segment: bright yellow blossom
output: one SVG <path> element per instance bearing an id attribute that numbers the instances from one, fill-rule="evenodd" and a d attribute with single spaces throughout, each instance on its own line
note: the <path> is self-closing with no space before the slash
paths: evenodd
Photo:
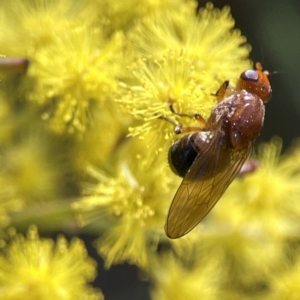
<path id="1" fill-rule="evenodd" d="M 73 1 L 56 1 L 34 0 L 32 1 L 17 1 L 12 5 L 5 5 L 1 12 L 4 16 L 5 26 L 0 24 L 1 28 L 7 28 L 2 37 L 0 33 L 0 47 L 3 54 L 12 55 L 27 56 L 30 60 L 29 76 L 35 80 L 33 91 L 27 91 L 26 95 L 29 99 L 41 104 L 43 113 L 42 118 L 50 121 L 50 125 L 56 132 L 84 132 L 90 124 L 95 106 L 102 109 L 106 107 L 113 107 L 113 95 L 117 87 L 117 77 L 121 76 L 123 51 L 123 37 L 121 33 L 116 33 L 108 40 L 104 37 L 104 33 L 100 26 L 95 26 L 95 7 L 82 1 L 75 5 Z M 6 25 L 15 19 L 19 20 L 11 25 Z M 9 45 L 9 50 L 1 46 L 2 44 Z M 6 40 L 15 38 L 11 43 Z"/>
<path id="2" fill-rule="evenodd" d="M 257 158 L 259 162 L 259 166 L 257 170 L 241 179 L 236 179 L 218 205 L 214 217 L 235 226 L 242 226 L 254 232 L 266 231 L 267 234 L 277 238 L 295 234 L 299 229 L 298 221 L 300 214 L 299 206 L 300 192 L 299 182 L 300 178 L 299 168 L 296 163 L 290 164 L 294 161 L 295 154 L 299 151 L 294 151 L 294 154 L 280 158 L 282 143 L 281 139 L 277 138 L 273 138 L 269 144 L 263 144 L 259 146 L 258 151 Z"/>
<path id="3" fill-rule="evenodd" d="M 234 28 L 234 21 L 230 13 L 229 7 L 225 7 L 221 10 L 214 8 L 213 4 L 209 3 L 195 15 L 196 2 L 190 1 L 182 1 L 179 8 L 169 8 L 168 11 L 162 10 L 152 16 L 146 17 L 140 20 L 129 35 L 129 41 L 137 53 L 144 57 L 153 57 L 158 59 L 167 54 L 172 49 L 177 55 L 183 51 L 190 60 L 190 64 L 195 66 L 196 74 L 203 83 L 209 83 L 217 79 L 222 81 L 225 79 L 235 80 L 237 75 L 244 69 L 250 67 L 248 56 L 251 48 L 246 42 L 246 38 L 242 36 L 239 30 Z"/>
<path id="4" fill-rule="evenodd" d="M 17 56 L 33 58 L 39 50 L 52 44 L 54 38 L 68 28 L 73 28 L 83 24 L 87 27 L 94 19 L 93 17 L 95 9 L 85 1 L 79 1 L 65 0 L 61 1 L 57 0 L 50 1 L 46 0 L 16 0 L 12 2 L 8 1 L 4 1 L 1 6 L 0 15 L 0 24 L 1 28 L 0 35 L 0 42 L 1 54 L 8 56 Z"/>
<path id="5" fill-rule="evenodd" d="M 285 276 L 282 272 L 282 264 L 285 260 L 285 256 L 293 250 L 295 244 L 299 239 L 299 202 L 300 196 L 299 179 L 299 166 L 296 162 L 299 155 L 299 147 L 295 148 L 293 152 L 280 156 L 282 141 L 278 138 L 273 138 L 270 143 L 260 144 L 256 158 L 259 162 L 259 166 L 254 172 L 234 181 L 212 211 L 195 230 L 199 235 L 199 246 L 205 255 L 216 258 L 219 262 L 226 279 L 221 288 L 224 292 L 224 297 L 232 300 L 234 293 L 237 298 L 251 296 L 261 293 L 270 293 L 269 289 L 259 289 L 259 285 L 268 285 L 276 272 L 275 281 L 280 281 L 281 276 Z M 235 286 L 235 288 L 228 290 L 228 286 Z"/>
<path id="6" fill-rule="evenodd" d="M 114 264 L 126 262 L 136 265 L 144 271 L 151 283 L 153 299 L 254 299 L 263 296 L 277 298 L 295 298 L 297 281 L 299 253 L 294 249 L 299 242 L 300 192 L 299 183 L 300 147 L 296 147 L 293 152 L 281 155 L 281 141 L 277 138 L 258 147 L 259 168 L 254 172 L 234 181 L 212 212 L 188 236 L 172 241 L 165 236 L 164 227 L 168 209 L 181 180 L 171 172 L 167 162 L 167 151 L 174 136 L 173 125 L 162 117 L 167 117 L 177 123 L 198 126 L 193 118 L 180 117 L 169 110 L 172 104 L 176 111 L 192 115 L 199 112 L 206 119 L 217 101 L 213 94 L 227 78 L 234 84 L 241 72 L 252 67 L 248 57 L 250 49 L 240 31 L 236 29 L 228 7 L 217 9 L 210 3 L 196 11 L 197 2 L 190 0 L 95 1 L 79 0 L 17 0 L 4 2 L 0 7 L 0 55 L 29 58 L 30 64 L 27 74 L 0 75 L 0 233 L 9 224 L 23 226 L 33 218 L 45 228 L 78 229 L 71 218 L 76 214 L 78 223 L 86 233 L 96 233 L 96 247 L 107 269 Z M 69 243 L 61 236 L 55 244 L 52 240 L 39 238 L 36 229 L 31 228 L 27 238 L 16 234 L 3 249 L 0 259 L 0 299 L 25 299 L 30 293 L 31 299 L 102 299 L 102 294 L 87 284 L 95 278 L 95 264 L 88 256 L 81 241 L 75 238 Z"/>
<path id="7" fill-rule="evenodd" d="M 30 105 L 23 106 L 22 99 L 18 99 L 20 91 L 16 86 L 16 82 L 11 88 L 7 78 L 0 83 L 0 105 L 2 109 L 0 119 L 0 139 L 1 143 L 0 150 L 0 223 L 3 228 L 8 225 L 11 220 L 10 212 L 22 212 L 23 208 L 29 205 L 53 200 L 61 193 L 66 194 L 62 190 L 67 187 L 60 184 L 61 180 L 65 176 L 64 172 L 69 168 L 65 155 L 58 150 L 62 149 L 59 139 L 55 135 L 48 132 L 41 120 L 36 118 L 36 110 Z"/>
<path id="8" fill-rule="evenodd" d="M 95 112 L 93 117 L 92 126 L 85 133 L 80 140 L 77 141 L 75 159 L 76 157 L 76 164 L 79 170 L 86 168 L 87 162 L 99 168 L 106 165 L 118 150 L 118 149 L 122 144 L 127 142 L 128 126 L 133 119 L 129 116 L 120 114 L 114 105 L 110 107 L 106 107 L 103 110 Z M 101 152 L 99 149 L 99 145 L 101 145 Z"/>
<path id="9" fill-rule="evenodd" d="M 278 300 L 285 299 L 295 300 L 299 299 L 299 287 L 300 265 L 300 261 L 299 256 L 300 258 L 299 250 L 294 245 L 294 250 L 289 253 L 293 255 L 288 256 L 282 265 L 281 263 L 281 268 L 272 274 L 270 287 L 271 293 L 266 299 Z"/>
<path id="10" fill-rule="evenodd" d="M 58 167 L 61 167 L 59 157 L 57 157 L 56 164 L 50 164 L 45 157 L 49 157 L 49 150 L 50 152 L 53 145 L 49 146 L 45 140 L 41 147 L 40 141 L 43 139 L 42 132 L 33 132 L 34 130 L 25 133 L 18 142 L 10 145 L 10 151 L 3 151 L 0 157 L 0 159 L 2 166 L 0 173 L 1 181 L 1 185 L 5 189 L 10 190 L 11 193 L 19 196 L 28 201 L 43 201 L 53 199 L 58 191 L 57 179 L 62 175 L 58 171 Z"/>
<path id="11" fill-rule="evenodd" d="M 175 256 L 164 254 L 153 263 L 152 261 L 150 273 L 154 282 L 154 286 L 152 289 L 152 300 L 168 300 L 172 299 L 183 300 L 189 299 L 190 300 L 207 299 L 205 300 L 221 299 L 223 294 L 219 293 L 220 289 L 222 271 L 219 268 L 218 260 L 210 256 L 210 255 L 204 258 L 199 256 L 192 263 L 186 255 L 182 261 L 178 261 Z"/>
<path id="12" fill-rule="evenodd" d="M 174 10 L 178 10 L 182 12 L 182 0 L 135 0 L 121 1 L 99 0 L 94 1 L 97 5 L 94 7 L 99 14 L 99 21 L 103 27 L 108 36 L 110 36 L 117 31 L 121 30 L 125 32 L 130 32 L 138 20 L 146 16 L 151 16 L 158 12 L 162 10 L 166 12 L 171 9 Z M 184 0 L 187 2 L 192 3 L 194 9 L 196 9 L 196 2 Z"/>
<path id="13" fill-rule="evenodd" d="M 164 175 L 170 172 L 165 163 L 164 157 L 160 158 L 156 156 L 147 160 L 142 154 L 146 153 L 146 141 L 136 140 L 134 144 L 137 145 L 132 152 L 132 157 L 126 161 L 123 157 L 112 175 L 96 169 L 92 167 L 88 167 L 88 173 L 96 184 L 86 184 L 84 189 L 85 197 L 74 203 L 73 207 L 81 216 L 83 224 L 97 221 L 101 223 L 102 218 L 107 218 L 107 225 L 97 244 L 98 251 L 104 256 L 107 268 L 114 263 L 118 263 L 126 261 L 136 264 L 144 268 L 148 266 L 147 249 L 151 243 L 156 248 L 160 236 L 164 236 L 163 229 L 168 205 L 168 201 L 172 195 L 170 191 L 172 177 Z M 121 157 L 134 145 L 131 140 L 131 147 L 128 149 L 129 143 L 122 151 Z"/>
<path id="14" fill-rule="evenodd" d="M 191 113 L 199 111 L 210 111 L 215 99 L 207 93 L 195 78 L 195 66 L 191 64 L 190 60 L 184 52 L 177 54 L 172 50 L 168 54 L 160 59 L 141 59 L 132 66 L 132 72 L 139 81 L 139 85 L 128 86 L 124 84 L 121 86 L 127 89 L 127 93 L 120 100 L 123 106 L 136 117 L 144 121 L 143 125 L 136 128 L 131 128 L 132 135 L 144 134 L 150 131 L 157 132 L 158 138 L 169 136 L 172 131 L 172 128 L 169 123 L 158 119 L 162 116 L 167 116 L 179 121 L 179 117 L 171 113 L 169 106 L 174 104 L 176 110 Z M 164 140 L 158 140 L 162 143 Z"/>
<path id="15" fill-rule="evenodd" d="M 122 34 L 116 34 L 108 43 L 101 38 L 101 33 L 98 29 L 92 28 L 67 28 L 67 32 L 63 33 L 56 37 L 53 43 L 46 48 L 38 52 L 35 56 L 35 62 L 32 67 L 30 74 L 38 79 L 36 83 L 36 88 L 30 96 L 31 99 L 45 106 L 51 104 L 51 109 L 47 109 L 43 115 L 43 119 L 49 119 L 51 125 L 56 131 L 61 132 L 66 130 L 71 133 L 75 131 L 83 132 L 90 123 L 93 113 L 95 107 L 102 110 L 106 108 L 114 107 L 113 96 L 117 86 L 116 76 L 120 75 L 122 64 Z"/>
<path id="16" fill-rule="evenodd" d="M 128 112 L 141 121 L 142 125 L 130 127 L 131 135 L 138 135 L 142 137 L 151 131 L 159 133 L 157 141 L 152 147 L 157 148 L 172 131 L 170 124 L 156 120 L 161 116 L 169 116 L 178 121 L 178 117 L 170 112 L 170 105 L 174 105 L 174 110 L 185 113 L 200 113 L 205 119 L 209 116 L 212 108 L 216 102 L 215 98 L 210 94 L 217 91 L 223 81 L 229 78 L 234 83 L 241 72 L 251 67 L 247 58 L 250 48 L 245 43 L 245 38 L 236 30 L 232 30 L 234 23 L 227 7 L 222 10 L 214 9 L 211 3 L 206 8 L 199 11 L 198 17 L 194 12 L 194 8 L 190 2 L 180 4 L 182 9 L 163 11 L 141 20 L 129 34 L 129 40 L 136 57 L 135 62 L 128 66 L 133 78 L 127 82 L 123 81 L 120 86 L 123 91 L 117 100 Z"/>
<path id="17" fill-rule="evenodd" d="M 50 239 L 45 239 L 39 238 L 36 227 L 31 227 L 28 232 L 27 238 L 20 234 L 11 237 L 11 241 L 3 248 L 0 257 L 0 295 L 1 299 L 13 300 L 24 299 L 40 300 L 55 299 L 77 300 L 78 299 L 102 299 L 101 293 L 87 284 L 96 277 L 95 263 L 92 259 L 88 257 L 83 243 L 78 239 L 73 239 L 69 244 L 64 237 L 59 237 L 56 244 Z"/>

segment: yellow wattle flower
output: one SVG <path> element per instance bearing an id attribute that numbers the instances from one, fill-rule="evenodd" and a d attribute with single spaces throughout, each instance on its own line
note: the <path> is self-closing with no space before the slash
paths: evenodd
<path id="1" fill-rule="evenodd" d="M 0 9 L 0 54 L 30 58 L 31 62 L 22 92 L 11 93 L 22 80 L 18 76 L 0 82 L 0 138 L 1 142 L 0 201 L 0 226 L 2 230 L 10 222 L 21 223 L 27 212 L 41 209 L 40 223 L 47 227 L 52 220 L 47 209 L 53 200 L 55 213 L 62 214 L 60 227 L 70 226 L 70 214 L 76 213 L 79 223 L 87 231 L 100 235 L 95 244 L 108 269 L 113 264 L 128 262 L 136 265 L 146 271 L 153 285 L 152 295 L 156 299 L 197 299 L 201 296 L 206 299 L 251 299 L 260 295 L 292 298 L 297 288 L 298 254 L 292 250 L 299 242 L 299 156 L 299 148 L 285 156 L 280 156 L 281 142 L 277 139 L 259 148 L 258 155 L 260 166 L 255 172 L 235 181 L 211 213 L 193 232 L 179 240 L 168 240 L 163 230 L 168 209 L 180 182 L 167 165 L 167 151 L 174 136 L 173 125 L 160 117 L 164 116 L 188 125 L 198 125 L 193 118 L 181 118 L 170 111 L 170 104 L 177 111 L 190 114 L 199 113 L 207 119 L 217 99 L 212 95 L 226 78 L 233 84 L 241 72 L 252 67 L 248 57 L 250 49 L 240 31 L 236 29 L 228 7 L 218 10 L 210 2 L 196 14 L 197 2 L 176 0 L 83 1 L 63 0 L 17 0 L 13 2 L 4 1 Z M 65 296 L 71 299 L 101 299 L 102 295 L 87 284 L 95 277 L 95 265 L 88 257 L 81 242 L 76 239 L 69 244 L 64 238 L 59 238 L 55 246 L 52 240 L 38 238 L 36 230 L 31 230 L 28 238 L 16 235 L 0 256 L 0 295 L 10 299 L 26 298 L 26 293 L 30 292 L 34 299 L 59 299 Z M 67 139 L 68 147 L 56 147 L 51 128 L 58 132 L 61 138 L 66 133 L 81 133 Z M 39 128 L 41 117 L 46 121 L 43 136 L 27 134 L 30 126 Z M 285 269 L 286 258 L 291 252 L 296 257 L 290 271 Z M 66 149 L 66 165 L 56 165 L 56 158 Z M 60 198 L 62 192 L 76 196 L 77 200 Z M 22 109 L 29 106 L 37 109 L 31 114 Z M 33 200 L 39 200 L 40 206 L 32 208 Z M 72 209 L 66 213 L 69 201 L 73 201 Z M 46 208 L 42 205 L 45 200 L 51 202 Z M 131 137 L 126 139 L 128 126 Z"/>
<path id="2" fill-rule="evenodd" d="M 95 263 L 92 259 L 88 257 L 83 242 L 75 238 L 69 244 L 63 236 L 58 238 L 55 244 L 53 240 L 39 238 L 36 227 L 33 226 L 29 229 L 26 237 L 20 234 L 12 236 L 10 241 L 2 250 L 0 257 L 1 266 L 0 271 L 0 295 L 1 299 L 9 299 L 13 300 L 22 299 L 42 300 L 53 299 L 89 299 L 94 300 L 103 298 L 100 291 L 91 287 L 88 283 L 94 279 L 96 274 Z"/>
<path id="3" fill-rule="evenodd" d="M 136 148 L 125 146 L 120 154 L 121 160 L 112 174 L 97 169 L 93 167 L 89 167 L 87 172 L 90 176 L 93 183 L 86 183 L 84 186 L 84 197 L 73 203 L 73 208 L 78 215 L 82 226 L 87 224 L 94 223 L 93 227 L 98 226 L 95 224 L 100 224 L 98 231 L 102 229 L 103 232 L 97 242 L 97 248 L 100 254 L 104 257 L 106 267 L 110 267 L 114 263 L 128 262 L 133 263 L 143 268 L 147 268 L 149 263 L 149 253 L 148 248 L 151 244 L 154 250 L 157 246 L 158 242 L 161 237 L 165 238 L 163 230 L 168 205 L 168 201 L 172 196 L 173 177 L 166 176 L 169 170 L 165 163 L 164 157 L 153 156 L 154 158 L 148 160 L 143 156 L 147 151 L 146 146 L 148 141 L 142 141 L 137 139 L 134 143 Z M 133 156 L 125 158 L 126 152 L 127 154 L 130 148 Z M 106 226 L 101 225 L 103 220 L 107 220 Z"/>
<path id="4" fill-rule="evenodd" d="M 215 300 L 223 298 L 223 295 L 220 291 L 223 273 L 217 260 L 210 256 L 208 257 L 202 257 L 199 255 L 192 264 L 189 264 L 189 257 L 185 256 L 186 260 L 179 261 L 176 257 L 170 254 L 162 254 L 160 258 L 152 262 L 150 272 L 150 277 L 154 280 L 154 284 L 151 290 L 152 299 L 159 300 L 182 299 L 196 300 L 200 299 Z M 178 285 L 180 282 L 180 288 Z"/>
<path id="5" fill-rule="evenodd" d="M 93 116 L 93 109 L 108 110 L 115 106 L 113 102 L 115 92 L 118 85 L 116 79 L 121 73 L 122 67 L 122 50 L 123 38 L 122 34 L 116 34 L 110 41 L 105 41 L 101 36 L 102 33 L 96 28 L 68 28 L 68 31 L 63 35 L 57 36 L 52 44 L 36 53 L 30 75 L 37 78 L 35 89 L 29 96 L 32 101 L 35 101 L 45 107 L 52 105 L 46 110 L 42 117 L 50 122 L 50 126 L 56 131 L 61 132 L 84 132 L 90 124 Z M 53 65 L 60 67 L 53 69 Z"/>
<path id="6" fill-rule="evenodd" d="M 163 143 L 165 138 L 173 137 L 172 126 L 167 122 L 156 120 L 162 116 L 170 117 L 178 123 L 179 117 L 170 112 L 170 105 L 173 105 L 176 111 L 190 114 L 199 113 L 205 118 L 209 116 L 212 108 L 216 103 L 216 98 L 211 94 L 216 92 L 225 79 L 230 79 L 234 83 L 242 71 L 251 68 L 251 64 L 247 58 L 250 50 L 249 45 L 245 44 L 246 40 L 238 30 L 233 30 L 234 22 L 227 7 L 222 10 L 215 9 L 211 3 L 201 10 L 197 16 L 194 12 L 195 6 L 191 5 L 192 2 L 182 2 L 180 8 L 164 10 L 140 20 L 129 34 L 129 44 L 132 64 L 129 60 L 129 71 L 132 77 L 120 82 L 120 95 L 116 100 L 125 110 L 140 121 L 130 128 L 130 135 L 143 137 L 151 131 L 157 133 L 157 142 L 151 147 L 156 148 Z M 193 121 L 187 120 L 188 125 Z"/>
<path id="7" fill-rule="evenodd" d="M 236 179 L 225 194 L 214 211 L 212 216 L 215 221 L 227 222 L 234 226 L 243 226 L 251 231 L 264 231 L 275 238 L 285 237 L 287 235 L 294 235 L 298 229 L 299 208 L 298 201 L 300 198 L 299 175 L 299 169 L 295 159 L 298 153 L 296 148 L 292 154 L 280 156 L 282 145 L 282 139 L 275 137 L 270 142 L 259 145 L 257 153 L 257 159 L 259 163 L 257 170 L 241 179 Z M 242 195 L 243 201 L 240 200 Z"/>

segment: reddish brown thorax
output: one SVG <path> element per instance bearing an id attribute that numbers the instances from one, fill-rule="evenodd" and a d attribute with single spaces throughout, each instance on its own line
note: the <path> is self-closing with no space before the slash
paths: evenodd
<path id="1" fill-rule="evenodd" d="M 222 128 L 226 136 L 229 140 L 229 145 L 237 150 L 245 147 L 258 136 L 262 128 L 264 120 L 265 108 L 263 102 L 260 97 L 255 94 L 247 92 L 246 90 L 240 90 L 224 100 L 217 104 L 213 110 L 209 119 L 208 120 L 208 125 L 212 128 Z"/>
<path id="2" fill-rule="evenodd" d="M 231 95 L 217 104 L 213 109 L 207 123 L 207 129 L 219 128 L 222 127 L 230 145 L 237 150 L 244 147 L 258 137 L 264 122 L 265 107 L 264 103 L 270 99 L 272 92 L 268 77 L 268 71 L 262 71 L 262 67 L 260 63 L 256 63 L 257 70 L 245 70 L 240 76 L 235 89 Z"/>

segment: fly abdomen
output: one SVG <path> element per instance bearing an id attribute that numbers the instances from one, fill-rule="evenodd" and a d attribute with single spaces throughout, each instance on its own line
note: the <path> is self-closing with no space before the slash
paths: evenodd
<path id="1" fill-rule="evenodd" d="M 201 148 L 204 143 L 209 143 L 210 139 L 210 132 L 201 131 L 203 132 L 199 132 L 187 135 L 176 141 L 170 148 L 168 154 L 168 159 L 170 167 L 173 172 L 181 177 L 184 177 L 190 168 L 198 154 L 202 151 Z"/>

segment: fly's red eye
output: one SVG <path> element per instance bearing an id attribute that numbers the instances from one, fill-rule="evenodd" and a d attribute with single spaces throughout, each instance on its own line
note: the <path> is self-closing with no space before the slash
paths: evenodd
<path id="1" fill-rule="evenodd" d="M 248 70 L 244 72 L 240 75 L 240 79 L 245 80 L 254 81 L 254 82 L 258 81 L 259 77 L 257 71 L 252 70 Z"/>

